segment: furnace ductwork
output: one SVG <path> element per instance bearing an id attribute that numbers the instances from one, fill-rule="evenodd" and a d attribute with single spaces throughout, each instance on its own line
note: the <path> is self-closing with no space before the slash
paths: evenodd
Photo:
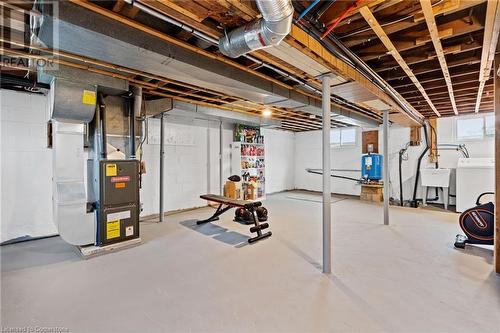
<path id="1" fill-rule="evenodd" d="M 257 5 L 262 15 L 262 18 L 251 22 L 245 25 L 232 30 L 219 40 L 219 49 L 224 55 L 235 58 L 252 51 L 278 45 L 286 36 L 290 31 L 293 18 L 294 9 L 290 0 L 256 0 Z"/>

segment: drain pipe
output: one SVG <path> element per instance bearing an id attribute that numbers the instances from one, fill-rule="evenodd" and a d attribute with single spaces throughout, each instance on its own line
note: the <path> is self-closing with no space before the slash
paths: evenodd
<path id="1" fill-rule="evenodd" d="M 104 98 L 102 93 L 98 93 L 98 101 L 99 117 L 100 121 L 101 143 L 101 159 L 105 160 L 106 158 L 107 160 L 107 142 L 106 121 L 106 106 L 104 102 Z"/>
<path id="2" fill-rule="evenodd" d="M 426 146 L 424 150 L 421 154 L 418 159 L 417 165 L 416 174 L 413 192 L 413 196 L 411 204 L 412 207 L 416 208 L 418 207 L 417 198 L 416 200 L 419 179 L 421 162 L 423 158 L 426 154 L 430 147 L 430 144 L 428 139 L 427 124 L 426 122 L 423 127 L 424 131 L 424 135 Z M 424 195 L 426 195 L 425 192 Z"/>
<path id="3" fill-rule="evenodd" d="M 133 85 L 132 89 L 134 101 L 133 104 L 133 109 L 129 109 L 130 133 L 130 158 L 135 160 L 136 156 L 136 148 L 135 141 L 136 137 L 135 130 L 135 122 L 136 116 L 141 116 L 142 100 L 142 87 L 134 86 Z"/>

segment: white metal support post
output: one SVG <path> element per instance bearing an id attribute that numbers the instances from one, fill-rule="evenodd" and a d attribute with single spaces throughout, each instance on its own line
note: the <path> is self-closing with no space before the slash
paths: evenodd
<path id="1" fill-rule="evenodd" d="M 389 134 L 389 110 L 385 110 L 383 113 L 383 194 L 384 200 L 383 204 L 384 218 L 384 225 L 389 225 L 389 150 L 388 146 L 389 138 L 388 140 Z"/>
<path id="2" fill-rule="evenodd" d="M 160 118 L 160 152 L 159 175 L 159 222 L 164 222 L 164 154 L 165 156 L 164 149 L 164 112 L 162 112 Z"/>
<path id="3" fill-rule="evenodd" d="M 223 177 L 223 124 L 222 119 L 219 123 L 219 179 L 220 191 L 220 195 L 224 195 L 223 191 L 224 187 L 223 182 L 224 184 Z"/>
<path id="4" fill-rule="evenodd" d="M 331 243 L 331 195 L 330 176 L 331 172 L 330 161 L 330 141 L 331 119 L 331 104 L 330 97 L 331 93 L 330 78 L 329 74 L 322 77 L 322 152 L 323 156 L 322 160 L 323 174 L 323 212 L 322 216 L 323 242 L 323 273 L 331 273 L 331 254 L 332 250 Z"/>

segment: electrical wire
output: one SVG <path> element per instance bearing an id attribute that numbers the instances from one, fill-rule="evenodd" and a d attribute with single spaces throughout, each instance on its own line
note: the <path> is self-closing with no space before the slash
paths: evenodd
<path id="1" fill-rule="evenodd" d="M 321 1 L 319 0 L 314 0 L 299 16 L 297 19 L 297 21 L 299 21 L 312 9 Z"/>

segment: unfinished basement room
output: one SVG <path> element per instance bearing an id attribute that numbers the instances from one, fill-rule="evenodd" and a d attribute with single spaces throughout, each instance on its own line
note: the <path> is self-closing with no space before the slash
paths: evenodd
<path id="1" fill-rule="evenodd" d="M 500 215 L 495 208 L 500 189 L 500 0 L 1 0 L 0 111 L 0 332 L 117 332 L 283 332 L 500 333 Z"/>

